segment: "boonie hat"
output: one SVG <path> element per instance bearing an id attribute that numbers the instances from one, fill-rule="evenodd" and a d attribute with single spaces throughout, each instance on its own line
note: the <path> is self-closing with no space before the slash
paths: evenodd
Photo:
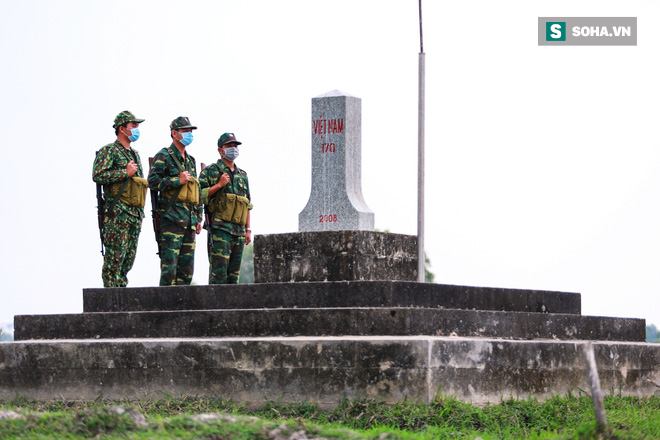
<path id="1" fill-rule="evenodd" d="M 197 127 L 192 125 L 188 117 L 180 116 L 179 116 L 171 122 L 170 127 L 171 130 L 177 130 L 185 128 L 197 129 Z"/>
<path id="2" fill-rule="evenodd" d="M 218 143 L 218 147 L 221 147 L 226 144 L 231 143 L 235 143 L 239 145 L 243 144 L 242 143 L 236 140 L 235 135 L 232 133 L 225 133 L 219 138 Z"/>
<path id="3" fill-rule="evenodd" d="M 113 128 L 117 129 L 119 127 L 130 122 L 142 123 L 145 119 L 137 119 L 131 112 L 126 110 L 119 113 L 114 120 Z"/>

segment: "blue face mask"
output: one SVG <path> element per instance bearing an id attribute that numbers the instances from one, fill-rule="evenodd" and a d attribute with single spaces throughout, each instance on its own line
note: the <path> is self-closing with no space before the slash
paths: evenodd
<path id="1" fill-rule="evenodd" d="M 138 128 L 137 128 L 130 130 L 131 134 L 131 136 L 128 136 L 128 139 L 132 142 L 134 142 L 138 140 L 140 136 L 140 132 Z"/>
<path id="2" fill-rule="evenodd" d="M 180 134 L 182 134 L 182 139 L 178 142 L 180 142 L 185 146 L 186 146 L 190 145 L 193 141 L 193 136 L 192 132 L 184 132 Z"/>
<path id="3" fill-rule="evenodd" d="M 235 161 L 235 160 L 239 155 L 239 151 L 237 147 L 229 147 L 224 149 L 224 158 L 231 162 Z"/>

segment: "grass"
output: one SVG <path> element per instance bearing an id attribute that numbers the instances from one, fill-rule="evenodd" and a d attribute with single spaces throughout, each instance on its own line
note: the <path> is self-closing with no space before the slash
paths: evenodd
<path id="1" fill-rule="evenodd" d="M 605 403 L 609 426 L 607 431 L 600 432 L 595 425 L 591 398 L 582 392 L 577 395 L 558 396 L 546 401 L 505 399 L 498 404 L 478 407 L 447 397 L 441 397 L 429 404 L 406 401 L 392 405 L 369 399 L 344 400 L 333 410 L 325 411 L 310 403 L 287 404 L 271 401 L 256 409 L 224 398 L 194 398 L 166 396 L 159 400 L 74 402 L 60 401 L 40 402 L 17 398 L 0 404 L 0 412 L 9 410 L 20 415 L 19 419 L 0 419 L 0 439 L 71 439 L 94 438 L 117 439 L 148 439 L 193 438 L 222 440 L 237 439 L 292 439 L 296 438 L 357 439 L 512 439 L 649 439 L 660 438 L 660 396 L 641 398 L 606 396 Z"/>

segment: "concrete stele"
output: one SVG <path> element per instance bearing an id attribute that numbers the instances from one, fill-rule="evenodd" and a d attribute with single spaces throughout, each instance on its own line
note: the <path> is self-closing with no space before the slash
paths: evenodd
<path id="1" fill-rule="evenodd" d="M 361 99 L 335 90 L 312 99 L 312 186 L 309 201 L 299 216 L 299 232 L 318 231 L 359 230 L 374 231 L 374 214 L 369 208 L 363 198 L 361 186 Z"/>

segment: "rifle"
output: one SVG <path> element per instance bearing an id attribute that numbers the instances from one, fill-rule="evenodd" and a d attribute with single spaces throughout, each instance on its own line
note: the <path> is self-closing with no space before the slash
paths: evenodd
<path id="1" fill-rule="evenodd" d="M 204 207 L 205 225 L 204 225 L 207 230 L 208 234 L 207 239 L 207 249 L 209 260 L 211 257 L 213 246 L 212 238 L 211 223 L 211 218 L 208 204 L 205 204 Z M 205 163 L 200 163 L 200 177 L 202 172 L 206 167 Z"/>
<path id="2" fill-rule="evenodd" d="M 97 210 L 98 224 L 101 242 L 101 253 L 104 257 L 104 245 L 103 241 L 104 229 L 104 219 L 105 201 L 103 197 L 102 188 L 102 184 L 96 183 L 97 206 Z"/>
<path id="3" fill-rule="evenodd" d="M 161 256 L 160 231 L 160 219 L 158 209 L 158 191 L 155 189 L 150 187 L 150 194 L 152 209 L 152 219 L 153 227 L 158 248 L 157 255 Z M 150 170 L 153 162 L 153 157 L 149 157 L 148 160 Z"/>

